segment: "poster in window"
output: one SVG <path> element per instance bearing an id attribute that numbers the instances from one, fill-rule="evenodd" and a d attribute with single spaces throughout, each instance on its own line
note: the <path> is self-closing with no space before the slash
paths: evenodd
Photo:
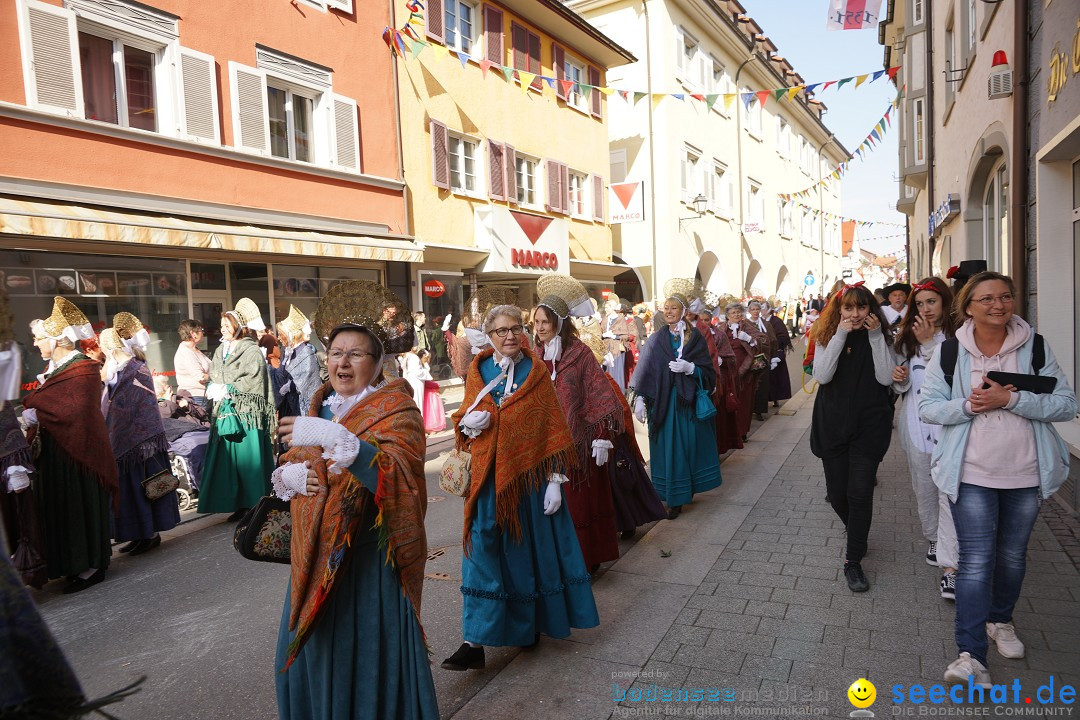
<path id="1" fill-rule="evenodd" d="M 115 277 L 113 273 L 92 271 L 90 272 L 78 271 L 77 275 L 78 279 L 78 290 L 81 295 L 86 296 L 112 295 L 116 292 Z"/>
<path id="2" fill-rule="evenodd" d="M 298 296 L 305 297 L 317 297 L 319 288 L 318 282 L 317 280 L 308 278 L 299 280 L 299 287 L 297 293 Z"/>
<path id="3" fill-rule="evenodd" d="M 184 275 L 176 274 L 154 274 L 153 294 L 160 296 L 176 296 L 185 294 L 186 283 Z"/>
<path id="4" fill-rule="evenodd" d="M 130 296 L 151 295 L 151 275 L 143 273 L 117 273 L 118 294 L 122 296 Z"/>
<path id="5" fill-rule="evenodd" d="M 34 278 L 31 271 L 27 270 L 11 269 L 3 270 L 4 275 L 3 282 L 4 288 L 9 295 L 24 295 L 33 294 L 35 287 Z"/>

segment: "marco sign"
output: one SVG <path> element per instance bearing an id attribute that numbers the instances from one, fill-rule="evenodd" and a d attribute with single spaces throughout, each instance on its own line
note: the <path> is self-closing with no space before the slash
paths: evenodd
<path id="1" fill-rule="evenodd" d="M 609 201 L 610 215 L 609 224 L 619 224 L 644 222 L 644 182 L 635 182 L 613 183 L 609 184 Z"/>

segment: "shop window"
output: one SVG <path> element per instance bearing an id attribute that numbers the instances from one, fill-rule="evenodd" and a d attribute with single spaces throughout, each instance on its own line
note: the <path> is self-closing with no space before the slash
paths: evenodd
<path id="1" fill-rule="evenodd" d="M 1007 164 L 1001 163 L 994 171 L 987 185 L 983 201 L 983 227 L 984 253 L 989 269 L 1004 273 L 1009 271 L 1006 260 L 1008 256 L 1006 249 L 1008 242 L 1008 185 Z"/>
<path id="2" fill-rule="evenodd" d="M 421 289 L 421 305 L 417 308 L 425 313 L 425 322 L 423 330 L 426 336 L 426 343 L 430 356 L 430 371 L 434 380 L 444 380 L 453 377 L 453 369 L 450 362 L 448 332 L 452 339 L 460 322 L 463 306 L 463 293 L 464 277 L 459 274 L 452 274 L 420 272 L 418 278 Z M 445 333 L 442 329 L 448 315 L 450 319 Z M 424 341 L 418 338 L 417 347 L 423 347 Z"/>
<path id="3" fill-rule="evenodd" d="M 334 285 L 347 280 L 367 280 L 377 283 L 383 282 L 379 268 L 344 268 L 288 265 L 276 264 L 272 266 L 273 281 L 272 285 L 274 320 L 279 321 L 288 316 L 290 304 L 294 305 L 311 320 L 320 298 L 325 296 Z M 263 318 L 269 325 L 271 316 L 267 316 Z M 320 347 L 317 338 L 313 338 L 316 347 Z M 236 299 L 241 296 L 234 291 L 233 295 Z M 193 278 L 195 273 L 195 263 L 192 267 Z"/>

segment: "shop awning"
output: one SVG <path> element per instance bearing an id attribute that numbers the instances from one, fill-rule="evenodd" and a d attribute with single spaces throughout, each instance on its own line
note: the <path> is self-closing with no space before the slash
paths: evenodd
<path id="1" fill-rule="evenodd" d="M 612 262 L 576 259 L 570 258 L 570 274 L 580 280 L 590 280 L 609 281 L 614 280 L 617 276 L 630 269 L 627 265 Z"/>
<path id="2" fill-rule="evenodd" d="M 424 261 L 429 264 L 443 264 L 459 267 L 466 270 L 471 270 L 481 263 L 489 255 L 491 251 L 471 246 L 454 245 L 442 243 L 423 243 Z"/>
<path id="3" fill-rule="evenodd" d="M 130 212 L 64 203 L 0 196 L 0 234 L 164 247 L 234 251 L 264 254 L 295 255 L 349 259 L 419 263 L 424 260 L 423 247 L 414 241 L 398 237 L 385 238 L 311 231 L 286 230 L 250 225 L 204 221 L 190 218 Z"/>

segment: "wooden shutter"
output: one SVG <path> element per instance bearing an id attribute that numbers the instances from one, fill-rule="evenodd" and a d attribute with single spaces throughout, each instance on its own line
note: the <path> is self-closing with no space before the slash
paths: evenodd
<path id="1" fill-rule="evenodd" d="M 598 118 L 601 118 L 603 94 L 598 89 L 594 89 L 591 93 L 590 100 L 590 110 L 592 115 Z M 588 83 L 596 88 L 600 87 L 601 79 L 601 74 L 599 69 L 589 65 L 588 72 Z"/>
<path id="2" fill-rule="evenodd" d="M 426 10 L 426 34 L 429 39 L 440 43 L 444 43 L 445 31 L 445 26 L 444 5 L 443 0 L 428 0 Z"/>
<path id="3" fill-rule="evenodd" d="M 19 15 L 20 36 L 23 49 L 25 93 L 28 106 L 41 110 L 71 116 L 83 117 L 84 110 L 75 13 L 70 10 L 34 0 L 26 0 Z"/>
<path id="4" fill-rule="evenodd" d="M 516 149 L 508 144 L 504 146 L 504 155 L 506 199 L 513 203 L 517 202 L 516 160 Z"/>
<path id="5" fill-rule="evenodd" d="M 238 148 L 265 154 L 270 152 L 269 121 L 267 103 L 266 73 L 258 69 L 245 66 L 229 61 L 232 107 L 232 119 L 233 145 Z"/>
<path id="6" fill-rule="evenodd" d="M 561 212 L 560 169 L 559 163 L 550 159 L 545 161 L 545 177 L 547 190 L 546 209 L 550 212 Z"/>
<path id="7" fill-rule="evenodd" d="M 604 218 L 604 185 L 603 178 L 598 175 L 594 175 L 592 179 L 593 183 L 593 219 L 599 222 L 603 222 Z"/>
<path id="8" fill-rule="evenodd" d="M 505 177 L 506 173 L 505 162 L 505 151 L 504 146 L 488 139 L 489 177 L 489 194 L 492 199 L 506 200 L 505 185 Z"/>
<path id="9" fill-rule="evenodd" d="M 570 214 L 571 211 L 569 193 L 569 172 L 568 165 L 560 162 L 559 167 L 560 201 L 560 208 L 563 213 Z M 585 192 L 584 187 L 581 192 Z"/>
<path id="10" fill-rule="evenodd" d="M 529 64 L 527 70 L 539 76 L 542 72 L 541 57 L 541 42 L 539 36 L 530 32 L 528 35 L 528 48 Z M 535 90 L 542 90 L 543 81 L 537 76 L 529 87 Z"/>
<path id="11" fill-rule="evenodd" d="M 505 37 L 503 21 L 503 12 L 497 8 L 489 5 L 484 5 L 484 22 L 485 58 L 491 62 L 500 65 L 505 65 Z"/>
<path id="12" fill-rule="evenodd" d="M 432 140 L 433 184 L 439 188 L 450 189 L 448 146 L 448 131 L 446 125 L 431 119 L 429 127 Z"/>
<path id="13" fill-rule="evenodd" d="M 517 69 L 528 71 L 528 31 L 523 27 L 513 22 L 512 27 L 512 66 Z"/>
<path id="14" fill-rule="evenodd" d="M 353 12 L 353 0 L 325 0 L 328 7 L 335 8 L 350 14 Z"/>
<path id="15" fill-rule="evenodd" d="M 565 69 L 565 52 L 563 48 L 556 43 L 552 43 L 553 57 L 553 62 L 555 71 L 556 85 L 556 93 L 558 98 L 566 101 L 568 98 L 560 81 L 566 80 Z"/>
<path id="16" fill-rule="evenodd" d="M 356 101 L 350 98 L 334 94 L 332 98 L 333 104 L 334 154 L 333 163 L 338 166 L 352 170 L 360 171 L 358 123 L 358 106 Z"/>
<path id="17" fill-rule="evenodd" d="M 182 103 L 180 118 L 180 132 L 182 137 L 189 140 L 218 144 L 220 140 L 218 112 L 216 64 L 212 56 L 180 46 L 180 92 Z"/>

